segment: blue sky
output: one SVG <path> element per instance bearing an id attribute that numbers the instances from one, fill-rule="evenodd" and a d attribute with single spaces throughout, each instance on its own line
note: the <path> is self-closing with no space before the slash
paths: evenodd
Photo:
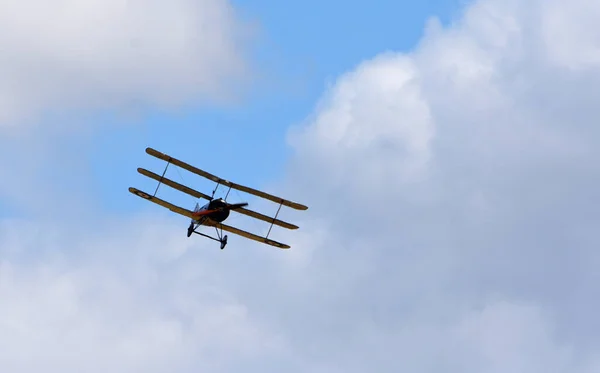
<path id="1" fill-rule="evenodd" d="M 154 172 L 162 171 L 162 164 L 152 159 L 144 153 L 145 146 L 150 146 L 182 159 L 223 177 L 260 188 L 262 184 L 278 177 L 282 171 L 289 153 L 285 139 L 288 128 L 305 120 L 310 114 L 326 87 L 334 83 L 338 76 L 363 61 L 385 51 L 399 51 L 412 49 L 422 35 L 424 24 L 429 17 L 435 16 L 445 23 L 460 12 L 462 3 L 457 0 L 407 1 L 376 0 L 367 3 L 335 1 L 280 2 L 276 1 L 234 1 L 244 17 L 258 23 L 260 30 L 250 58 L 258 63 L 260 76 L 251 88 L 251 96 L 234 105 L 218 106 L 206 106 L 181 112 L 143 112 L 135 124 L 103 131 L 93 140 L 92 165 L 100 205 L 111 210 L 138 210 L 141 202 L 126 193 L 128 185 L 151 189 L 154 184 L 135 172 L 136 166 L 155 165 Z M 168 174 L 177 181 L 188 181 L 194 185 L 207 185 L 194 176 L 181 178 L 171 170 Z"/>
<path id="2" fill-rule="evenodd" d="M 163 111 L 150 107 L 131 113 L 97 113 L 84 119 L 99 125 L 85 148 L 77 149 L 80 139 L 69 145 L 73 151 L 85 153 L 88 161 L 84 169 L 61 170 L 66 177 L 82 172 L 90 174 L 91 179 L 73 178 L 75 187 L 88 189 L 94 193 L 94 202 L 98 209 L 116 212 L 146 209 L 126 191 L 130 185 L 148 189 L 155 185 L 134 171 L 140 166 L 160 171 L 163 164 L 151 159 L 144 152 L 145 146 L 150 146 L 227 178 L 259 188 L 264 184 L 280 177 L 289 154 L 285 138 L 289 127 L 303 122 L 311 113 L 326 88 L 334 83 L 339 76 L 363 61 L 386 51 L 404 51 L 414 47 L 421 37 L 426 20 L 433 15 L 446 23 L 459 14 L 465 4 L 458 0 L 412 1 L 392 1 L 376 0 L 365 4 L 337 1 L 321 2 L 315 1 L 288 3 L 273 1 L 234 1 L 235 10 L 259 30 L 248 46 L 250 64 L 256 67 L 247 94 L 233 104 L 217 105 L 203 104 L 176 111 Z M 22 214 L 12 201 L 0 201 L 4 215 Z M 211 187 L 194 176 L 182 180 L 177 173 L 168 173 L 178 181 L 189 181 L 194 185 Z M 46 123 L 63 120 L 46 119 Z M 213 136 L 226 141 L 210 140 Z"/>

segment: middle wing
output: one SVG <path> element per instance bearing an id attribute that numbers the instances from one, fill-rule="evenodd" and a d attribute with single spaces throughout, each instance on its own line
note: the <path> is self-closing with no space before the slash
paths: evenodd
<path id="1" fill-rule="evenodd" d="M 196 198 L 200 198 L 210 200 L 210 196 L 164 177 L 143 168 L 137 168 L 138 172 L 143 175 L 153 179 Z M 232 211 L 270 223 L 289 229 L 298 229 L 298 226 L 278 219 L 273 218 L 257 212 L 243 208 L 239 208 Z"/>

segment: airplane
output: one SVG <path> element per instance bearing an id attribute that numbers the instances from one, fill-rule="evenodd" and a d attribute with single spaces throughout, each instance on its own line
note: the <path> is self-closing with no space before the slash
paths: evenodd
<path id="1" fill-rule="evenodd" d="M 222 230 L 259 242 L 283 249 L 290 249 L 289 245 L 269 239 L 269 235 L 274 224 L 289 229 L 299 229 L 296 225 L 277 219 L 282 206 L 289 207 L 298 210 L 308 210 L 307 206 L 278 197 L 252 188 L 228 181 L 149 147 L 145 153 L 167 162 L 166 166 L 161 176 L 143 168 L 138 168 L 137 172 L 158 182 L 154 195 L 150 195 L 133 187 L 129 187 L 129 191 L 134 194 L 186 217 L 190 218 L 190 224 L 187 230 L 187 238 L 194 233 L 219 242 L 221 250 L 225 248 L 228 239 L 228 235 L 223 235 Z M 215 188 L 210 196 L 164 177 L 170 164 L 180 167 L 217 183 Z M 241 191 L 272 201 L 280 205 L 274 218 L 245 208 L 249 204 L 245 202 L 231 204 L 226 201 L 232 188 Z M 265 237 L 260 236 L 222 223 L 230 216 L 230 210 L 247 216 L 270 223 L 269 231 Z M 204 199 L 209 201 L 202 206 L 197 202 L 193 210 L 189 210 L 155 197 L 161 183 L 199 199 Z M 220 185 L 229 186 L 226 197 L 214 199 L 214 194 Z M 214 227 L 217 232 L 217 238 L 198 231 L 199 226 Z"/>

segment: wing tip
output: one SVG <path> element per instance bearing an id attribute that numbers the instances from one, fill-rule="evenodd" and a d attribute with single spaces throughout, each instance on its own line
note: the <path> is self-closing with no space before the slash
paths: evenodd
<path id="1" fill-rule="evenodd" d="M 287 201 L 283 200 L 285 201 L 284 204 L 294 209 L 304 211 L 308 209 L 309 208 L 305 205 L 296 202 L 288 201 Z M 285 203 L 286 202 L 288 203 Z"/>
<path id="2" fill-rule="evenodd" d="M 288 222 L 276 219 L 275 218 L 272 222 L 272 224 L 277 226 L 292 230 L 296 230 L 300 227 L 296 225 Z"/>
<path id="3" fill-rule="evenodd" d="M 277 247 L 281 249 L 290 249 L 291 247 L 291 246 L 266 238 L 264 239 L 264 243 Z"/>
<path id="4" fill-rule="evenodd" d="M 171 157 L 166 154 L 159 151 L 151 147 L 147 147 L 145 150 L 146 153 L 150 155 L 160 159 L 167 160 Z"/>
<path id="5" fill-rule="evenodd" d="M 152 196 L 138 189 L 133 187 L 129 187 L 128 189 L 131 193 L 147 200 L 152 199 Z"/>

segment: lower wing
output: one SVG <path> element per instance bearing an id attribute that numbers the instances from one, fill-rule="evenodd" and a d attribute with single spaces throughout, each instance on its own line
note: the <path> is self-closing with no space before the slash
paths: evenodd
<path id="1" fill-rule="evenodd" d="M 289 249 L 290 246 L 279 242 L 244 231 L 240 229 L 209 220 L 205 220 L 202 225 L 209 226 L 213 226 L 237 235 L 259 242 L 283 249 Z M 174 212 L 194 220 L 198 220 L 198 216 L 191 211 L 175 205 L 156 197 L 150 195 L 133 187 L 129 187 L 129 191 L 134 194 L 168 209 Z"/>
<path id="2" fill-rule="evenodd" d="M 237 235 L 259 242 L 283 249 L 289 249 L 290 247 L 289 245 L 285 244 L 263 237 L 247 232 L 243 230 L 220 223 L 216 223 L 210 220 L 206 222 L 205 221 L 204 225 L 209 226 L 213 226 Z"/>
<path id="3" fill-rule="evenodd" d="M 175 205 L 158 198 L 150 195 L 133 187 L 129 187 L 129 191 L 134 194 L 142 198 L 150 201 L 168 209 L 171 211 L 195 220 L 198 217 L 195 217 L 193 212 L 184 208 Z"/>

